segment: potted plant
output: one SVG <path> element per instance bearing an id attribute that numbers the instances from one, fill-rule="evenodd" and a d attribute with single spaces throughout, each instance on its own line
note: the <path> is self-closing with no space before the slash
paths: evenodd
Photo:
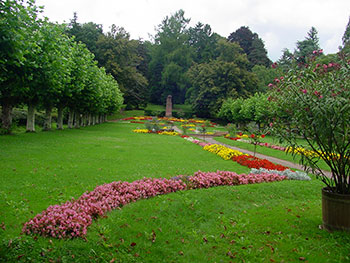
<path id="1" fill-rule="evenodd" d="M 305 63 L 294 63 L 294 65 L 286 75 L 274 80 L 269 86 L 271 89 L 269 99 L 269 105 L 274 114 L 274 121 L 269 125 L 273 127 L 273 132 L 290 145 L 292 154 L 301 156 L 301 162 L 306 169 L 314 173 L 326 185 L 322 190 L 322 201 L 323 223 L 324 228 L 328 230 L 350 230 L 350 60 L 345 55 L 340 53 L 336 62 L 320 63 L 326 59 L 321 50 L 313 51 L 313 56 L 307 59 Z M 331 172 L 327 175 L 320 167 L 320 160 L 324 161 L 328 166 Z M 302 143 L 300 139 L 304 141 L 306 145 Z"/>

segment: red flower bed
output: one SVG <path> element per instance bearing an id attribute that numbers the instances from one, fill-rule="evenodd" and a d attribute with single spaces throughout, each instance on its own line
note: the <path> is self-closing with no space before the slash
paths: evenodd
<path id="1" fill-rule="evenodd" d="M 257 168 L 255 169 L 263 168 L 271 170 L 276 170 L 283 171 L 289 168 L 281 165 L 275 164 L 265 159 L 261 159 L 250 155 L 239 155 L 241 156 L 236 156 L 232 158 L 232 160 L 244 166 L 246 166 L 250 168 Z"/>

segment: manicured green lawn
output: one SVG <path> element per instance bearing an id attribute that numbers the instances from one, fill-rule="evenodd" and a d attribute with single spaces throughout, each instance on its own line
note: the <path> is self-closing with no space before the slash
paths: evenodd
<path id="1" fill-rule="evenodd" d="M 140 201 L 127 205 L 120 210 L 116 210 L 97 220 L 90 226 L 86 239 L 60 240 L 20 235 L 21 227 L 25 222 L 51 205 L 62 203 L 72 198 L 77 198 L 86 191 L 91 191 L 98 185 L 119 180 L 133 181 L 145 177 L 170 177 L 182 174 L 191 174 L 199 170 L 205 171 L 228 170 L 240 173 L 248 172 L 248 169 L 233 162 L 224 160 L 179 137 L 150 134 L 138 134 L 131 132 L 140 124 L 116 123 L 108 123 L 79 129 L 6 136 L 0 136 L 0 227 L 0 262 L 231 262 L 282 262 L 300 261 L 317 262 L 346 262 L 350 260 L 350 236 L 339 232 L 329 233 L 320 229 L 321 219 L 321 182 L 317 180 L 306 182 L 292 181 L 184 191 Z"/>

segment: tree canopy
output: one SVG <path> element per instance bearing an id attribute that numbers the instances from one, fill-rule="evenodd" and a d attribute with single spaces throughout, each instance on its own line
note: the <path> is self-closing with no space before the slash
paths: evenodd
<path id="1" fill-rule="evenodd" d="M 242 26 L 234 32 L 229 35 L 228 40 L 231 42 L 235 42 L 239 44 L 242 48 L 247 56 L 250 63 L 250 68 L 252 68 L 256 65 L 263 65 L 267 67 L 271 65 L 271 62 L 267 55 L 267 51 L 266 51 L 264 43 L 257 33 L 253 33 L 247 26 Z"/>

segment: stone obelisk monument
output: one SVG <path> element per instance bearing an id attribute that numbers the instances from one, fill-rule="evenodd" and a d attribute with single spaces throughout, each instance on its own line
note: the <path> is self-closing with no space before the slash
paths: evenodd
<path id="1" fill-rule="evenodd" d="M 172 117 L 172 96 L 170 95 L 167 96 L 166 107 L 166 112 L 165 116 L 168 117 Z"/>

